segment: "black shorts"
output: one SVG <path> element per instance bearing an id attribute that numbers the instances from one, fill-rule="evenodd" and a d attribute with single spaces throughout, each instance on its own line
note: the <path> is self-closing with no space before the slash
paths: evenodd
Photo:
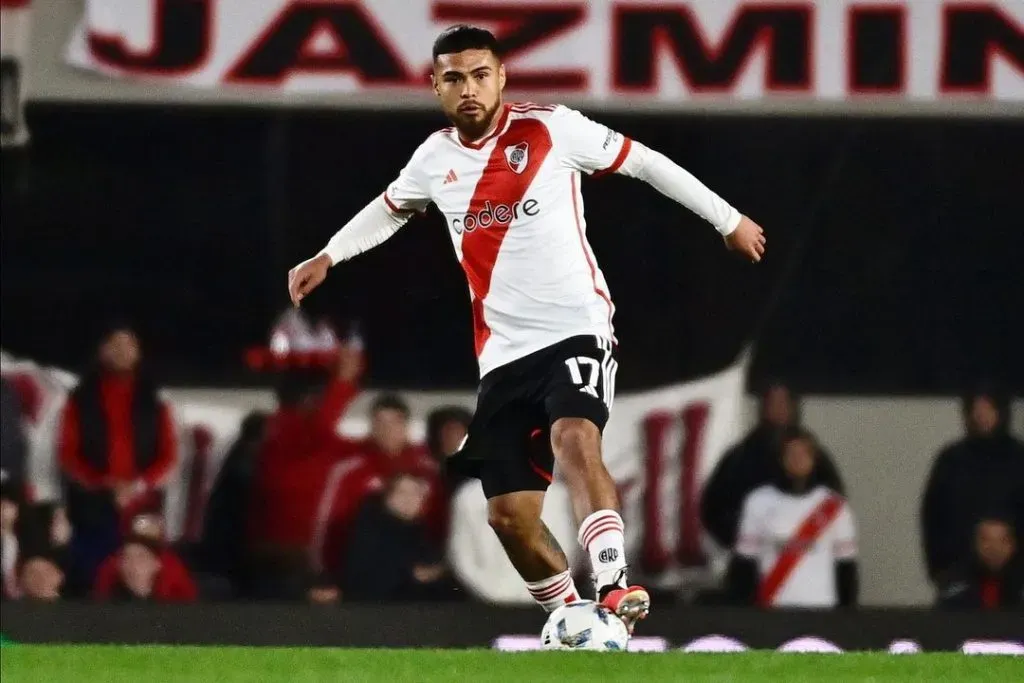
<path id="1" fill-rule="evenodd" d="M 482 379 L 478 393 L 477 407 L 462 449 L 448 459 L 447 465 L 455 473 L 480 479 L 487 498 L 518 491 L 544 491 L 550 483 L 554 469 L 554 456 L 550 443 L 550 427 L 559 418 L 585 418 L 603 430 L 607 422 L 614 393 L 616 365 L 613 343 L 600 337 L 586 335 L 572 337 L 493 370 Z"/>

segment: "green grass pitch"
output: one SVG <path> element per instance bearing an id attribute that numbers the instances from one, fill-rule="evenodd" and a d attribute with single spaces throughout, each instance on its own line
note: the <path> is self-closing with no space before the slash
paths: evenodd
<path id="1" fill-rule="evenodd" d="M 728 655 L 593 653 L 502 653 L 485 650 L 380 650 L 175 647 L 40 646 L 13 645 L 0 652 L 0 677 L 4 683 L 101 683 L 161 683 L 166 682 L 217 683 L 286 681 L 290 683 L 384 681 L 388 683 L 446 681 L 522 683 L 581 681 L 680 682 L 787 681 L 862 681 L 866 682 L 903 681 L 999 682 L 1024 681 L 1024 658 L 931 654 L 896 656 L 884 654 L 811 655 L 758 652 Z"/>

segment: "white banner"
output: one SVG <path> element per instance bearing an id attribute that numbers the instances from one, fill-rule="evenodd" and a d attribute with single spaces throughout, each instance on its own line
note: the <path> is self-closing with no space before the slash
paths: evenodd
<path id="1" fill-rule="evenodd" d="M 86 12 L 66 49 L 68 63 L 114 77 L 244 93 L 260 92 L 268 98 L 284 94 L 333 98 L 337 106 L 423 106 L 433 102 L 427 85 L 432 41 L 443 28 L 462 21 L 491 28 L 505 45 L 512 97 L 529 96 L 591 107 L 652 107 L 734 106 L 738 103 L 823 103 L 838 106 L 879 102 L 933 103 L 1024 102 L 1024 3 L 1019 0 L 793 0 L 701 0 L 651 2 L 647 0 L 460 0 L 294 1 L 290 0 L 86 0 Z"/>

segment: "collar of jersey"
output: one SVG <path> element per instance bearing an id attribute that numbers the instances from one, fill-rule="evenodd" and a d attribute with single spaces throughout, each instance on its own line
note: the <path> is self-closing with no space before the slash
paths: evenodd
<path id="1" fill-rule="evenodd" d="M 465 141 L 456 129 L 456 138 L 461 145 L 467 148 L 475 150 L 481 149 L 492 139 L 499 135 L 504 129 L 508 120 L 511 105 L 507 104 L 503 104 L 501 113 L 497 124 L 491 133 L 477 141 L 473 142 Z"/>

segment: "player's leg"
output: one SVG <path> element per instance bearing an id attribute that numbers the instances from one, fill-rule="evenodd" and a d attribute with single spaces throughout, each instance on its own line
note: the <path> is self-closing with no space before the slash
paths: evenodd
<path id="1" fill-rule="evenodd" d="M 650 607 L 649 595 L 644 588 L 627 584 L 624 531 L 615 484 L 602 459 L 601 435 L 608 418 L 614 384 L 614 364 L 611 343 L 593 338 L 575 338 L 566 342 L 563 362 L 555 365 L 547 389 L 546 407 L 551 426 L 551 448 L 562 477 L 569 489 L 579 528 L 578 540 L 591 558 L 598 600 L 615 610 L 631 630 L 637 620 L 645 617 Z"/>
<path id="2" fill-rule="evenodd" d="M 521 382 L 517 375 L 510 389 L 500 380 L 484 385 L 467 440 L 454 463 L 463 472 L 480 480 L 487 500 L 489 521 L 511 562 L 525 582 L 530 593 L 545 610 L 551 611 L 579 597 L 565 554 L 541 518 L 544 496 L 551 480 L 550 456 L 543 456 L 548 450 L 538 427 L 545 419 L 542 412 L 515 398 Z M 543 467 L 536 463 L 538 447 Z"/>
<path id="3" fill-rule="evenodd" d="M 525 582 L 530 593 L 545 610 L 550 612 L 562 605 L 579 599 L 566 557 L 558 542 L 541 519 L 544 491 L 517 491 L 488 498 L 489 523 L 494 530 L 511 562 Z"/>

